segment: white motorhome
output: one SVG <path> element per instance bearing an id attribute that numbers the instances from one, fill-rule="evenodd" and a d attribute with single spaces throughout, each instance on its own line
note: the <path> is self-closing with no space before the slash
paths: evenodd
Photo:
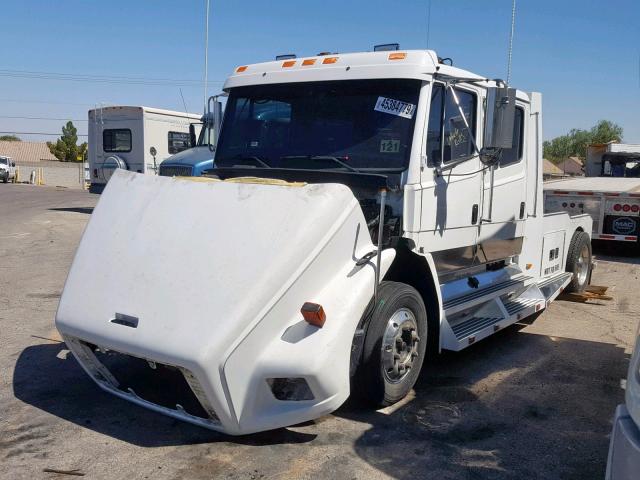
<path id="1" fill-rule="evenodd" d="M 565 211 L 571 214 L 589 213 L 593 220 L 592 239 L 629 243 L 640 245 L 640 145 L 613 143 L 588 145 L 585 166 L 586 177 L 557 180 L 545 183 L 544 198 L 545 210 L 549 212 Z"/>
<path id="2" fill-rule="evenodd" d="M 305 422 L 336 410 L 352 393 L 373 405 L 388 405 L 402 399 L 412 388 L 429 352 L 459 351 L 545 308 L 565 288 L 581 291 L 591 275 L 590 216 L 542 213 L 542 95 L 509 89 L 504 84 L 446 64 L 431 50 L 395 50 L 317 56 L 239 66 L 223 86 L 229 94 L 211 173 L 192 180 L 115 171 L 84 232 L 55 316 L 57 328 L 84 369 L 104 391 L 181 420 L 232 434 L 243 434 Z"/>
<path id="3" fill-rule="evenodd" d="M 141 106 L 111 106 L 88 110 L 88 154 L 91 176 L 90 191 L 97 193 L 101 192 L 116 168 L 141 173 L 157 174 L 161 162 L 168 157 L 191 147 L 192 141 L 189 131 L 189 124 L 199 124 L 201 117 L 200 115 Z"/>

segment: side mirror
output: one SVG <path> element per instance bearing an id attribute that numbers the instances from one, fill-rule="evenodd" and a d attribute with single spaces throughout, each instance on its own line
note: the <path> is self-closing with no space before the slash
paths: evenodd
<path id="1" fill-rule="evenodd" d="M 197 142 L 195 130 L 195 125 L 193 124 L 189 124 L 189 135 L 190 147 L 195 147 Z"/>
<path id="2" fill-rule="evenodd" d="M 515 109 L 516 89 L 505 87 L 491 87 L 487 89 L 487 95 L 483 149 L 508 149 L 513 147 L 513 134 L 515 119 Z"/>
<path id="3" fill-rule="evenodd" d="M 11 162 L 11 167 L 15 167 L 16 166 L 15 162 Z"/>
<path id="4" fill-rule="evenodd" d="M 222 103 L 218 99 L 219 96 L 213 96 L 208 98 L 207 107 L 207 112 L 206 116 L 207 120 L 207 124 L 211 130 L 214 140 L 212 144 L 211 135 L 208 136 L 208 142 L 209 150 L 213 152 L 217 143 L 222 121 Z"/>

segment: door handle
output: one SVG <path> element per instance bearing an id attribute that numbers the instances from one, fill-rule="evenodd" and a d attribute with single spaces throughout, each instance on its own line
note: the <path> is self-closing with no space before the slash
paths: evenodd
<path id="1" fill-rule="evenodd" d="M 472 212 L 471 223 L 475 225 L 477 223 L 478 219 L 478 204 L 474 204 L 472 208 Z"/>

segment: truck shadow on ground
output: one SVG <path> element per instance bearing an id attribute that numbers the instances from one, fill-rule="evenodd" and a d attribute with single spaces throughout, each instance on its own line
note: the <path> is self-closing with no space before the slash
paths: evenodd
<path id="1" fill-rule="evenodd" d="M 242 437 L 231 437 L 185 423 L 150 411 L 102 391 L 85 373 L 63 343 L 31 345 L 21 352 L 15 366 L 13 381 L 14 394 L 17 399 L 49 413 L 78 425 L 138 446 L 153 447 L 176 445 L 190 445 L 202 443 L 231 442 L 246 445 L 272 445 L 310 442 L 316 435 L 283 429 Z"/>
<path id="2" fill-rule="evenodd" d="M 521 332 L 522 325 L 516 325 L 462 352 L 443 354 L 423 372 L 415 388 L 415 398 L 396 410 L 369 413 L 347 403 L 336 415 L 372 425 L 355 443 L 356 454 L 377 469 L 394 478 L 403 479 L 425 478 L 460 479 L 600 479 L 604 477 L 612 415 L 617 404 L 624 400 L 619 380 L 627 375 L 628 358 L 623 349 L 611 344 L 545 336 Z"/>

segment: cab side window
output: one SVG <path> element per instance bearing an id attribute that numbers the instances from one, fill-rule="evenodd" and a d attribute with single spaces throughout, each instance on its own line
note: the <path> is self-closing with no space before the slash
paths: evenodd
<path id="1" fill-rule="evenodd" d="M 521 160 L 523 155 L 524 125 L 524 109 L 520 107 L 516 107 L 515 112 L 515 116 L 512 148 L 508 149 L 503 149 L 500 161 L 500 167 L 505 167 L 516 163 Z"/>
<path id="2" fill-rule="evenodd" d="M 442 84 L 434 84 L 432 93 L 427 132 L 427 147 L 426 152 L 429 165 L 438 165 L 442 156 L 444 163 L 461 159 L 469 156 L 474 153 L 473 141 L 465 125 L 463 118 L 451 92 L 446 90 Z M 454 88 L 457 97 L 463 114 L 474 136 L 476 135 L 476 116 L 477 96 L 470 91 Z M 444 130 L 442 121 L 444 112 Z"/>

